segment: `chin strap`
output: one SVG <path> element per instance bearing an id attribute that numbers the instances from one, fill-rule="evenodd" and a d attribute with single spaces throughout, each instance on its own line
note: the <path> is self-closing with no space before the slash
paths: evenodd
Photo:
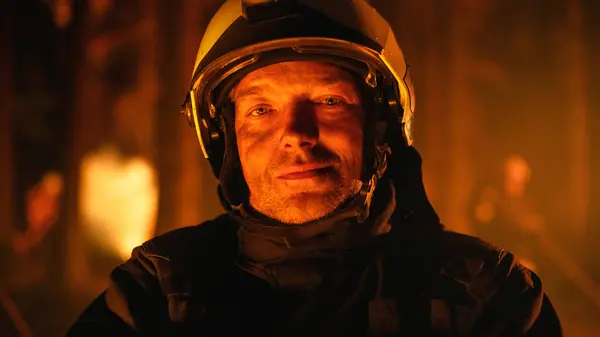
<path id="1" fill-rule="evenodd" d="M 373 168 L 373 173 L 368 180 L 363 180 L 360 192 L 357 196 L 357 201 L 363 208 L 362 213 L 357 217 L 358 223 L 363 223 L 369 216 L 372 199 L 378 182 L 387 170 L 387 158 L 391 153 L 391 148 L 386 144 L 381 145 L 377 145 L 375 149 L 374 163 Z"/>

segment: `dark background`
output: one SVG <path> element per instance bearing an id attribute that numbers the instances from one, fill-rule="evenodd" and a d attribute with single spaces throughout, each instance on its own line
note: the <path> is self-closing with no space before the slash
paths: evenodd
<path id="1" fill-rule="evenodd" d="M 0 335 L 18 335 L 18 327 L 8 313 L 15 309 L 35 336 L 61 336 L 80 310 L 105 287 L 109 270 L 125 257 L 125 252 L 151 235 L 202 222 L 221 212 L 215 194 L 216 183 L 202 157 L 193 132 L 178 114 L 178 108 L 185 95 L 197 47 L 210 17 L 222 2 L 218 0 L 169 1 L 149 0 L 4 0 L 0 6 L 2 30 L 0 50 L 0 242 L 2 246 L 0 289 Z M 424 180 L 433 203 L 448 228 L 474 234 L 469 198 L 480 184 L 499 180 L 505 158 L 516 153 L 526 159 L 532 171 L 528 194 L 545 220 L 544 234 L 551 243 L 540 248 L 540 264 L 547 266 L 541 273 L 564 321 L 567 336 L 593 336 L 600 323 L 600 247 L 600 155 L 600 2 L 593 0 L 427 0 L 397 1 L 373 0 L 373 4 L 390 20 L 410 65 L 417 92 L 416 145 L 424 157 Z M 27 214 L 53 214 L 50 220 L 38 222 L 45 228 L 40 240 L 25 253 L 15 253 L 11 247 L 16 238 L 34 227 Z M 63 189 L 52 201 L 35 202 L 27 196 L 44 182 L 49 172 L 61 178 Z M 104 180 L 102 193 L 90 187 L 90 182 Z M 121 189 L 105 187 L 122 180 Z M 90 171 L 90 157 L 95 159 L 96 171 Z M 145 218 L 134 210 L 147 210 Z"/>

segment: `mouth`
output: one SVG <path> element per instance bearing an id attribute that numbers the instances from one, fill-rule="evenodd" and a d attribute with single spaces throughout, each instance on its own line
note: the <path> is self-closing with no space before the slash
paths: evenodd
<path id="1" fill-rule="evenodd" d="M 287 180 L 295 180 L 306 179 L 315 177 L 320 176 L 329 172 L 333 169 L 331 164 L 315 163 L 314 164 L 310 164 L 294 165 L 281 170 L 277 176 L 277 178 Z"/>

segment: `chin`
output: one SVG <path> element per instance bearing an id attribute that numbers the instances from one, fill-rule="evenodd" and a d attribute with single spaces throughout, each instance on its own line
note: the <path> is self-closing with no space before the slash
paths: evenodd
<path id="1" fill-rule="evenodd" d="M 262 213 L 283 223 L 292 224 L 301 224 L 326 217 L 334 211 L 359 190 L 361 184 L 344 184 L 338 181 L 337 184 L 331 183 L 324 183 L 317 185 L 306 184 L 301 188 L 297 187 L 293 188 L 285 185 L 271 185 L 269 189 L 265 188 L 262 189 L 263 193 L 258 193 L 261 197 L 255 199 L 251 193 L 251 203 L 255 209 Z"/>
<path id="2" fill-rule="evenodd" d="M 304 223 L 323 218 L 325 217 L 335 210 L 343 201 L 340 197 L 329 196 L 322 193 L 301 193 L 284 199 L 285 206 L 280 208 L 278 214 L 279 220 L 285 223 L 290 223 L 297 224 Z"/>
<path id="3" fill-rule="evenodd" d="M 281 213 L 274 215 L 277 220 L 285 224 L 295 225 L 307 223 L 316 220 L 321 219 L 327 216 L 331 212 L 325 211 L 311 210 L 301 209 L 290 207 L 285 210 L 285 213 Z"/>

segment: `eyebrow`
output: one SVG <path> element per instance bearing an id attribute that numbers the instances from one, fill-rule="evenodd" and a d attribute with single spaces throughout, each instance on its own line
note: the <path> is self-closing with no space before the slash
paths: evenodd
<path id="1" fill-rule="evenodd" d="M 265 91 L 265 87 L 273 87 L 269 82 L 267 85 L 262 84 L 256 85 L 251 86 L 240 91 L 238 87 L 233 89 L 230 94 L 230 98 L 233 102 L 250 96 L 263 94 Z M 324 88 L 334 87 L 338 85 L 344 85 L 348 84 L 354 87 L 354 84 L 348 83 L 344 80 L 336 76 L 330 76 L 332 77 L 322 78 L 316 79 L 312 81 L 314 84 Z"/>
<path id="2" fill-rule="evenodd" d="M 230 98 L 232 101 L 236 101 L 249 96 L 258 95 L 262 94 L 265 91 L 263 87 L 255 85 L 244 89 L 240 91 L 238 87 L 234 88 L 234 90 L 232 90 L 230 94 Z"/>

